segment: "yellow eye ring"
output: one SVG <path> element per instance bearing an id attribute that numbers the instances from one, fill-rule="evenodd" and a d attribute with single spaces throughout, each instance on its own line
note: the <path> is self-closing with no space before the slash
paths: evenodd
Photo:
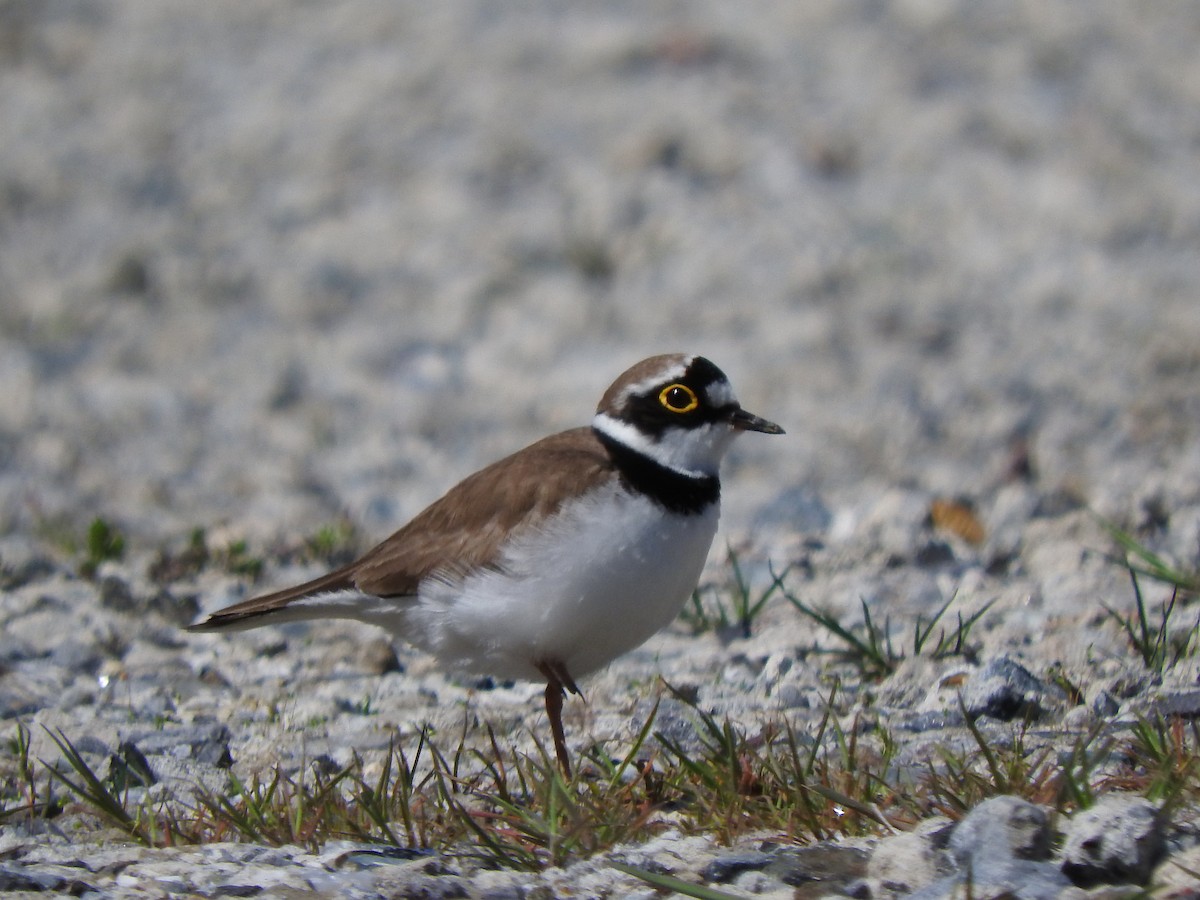
<path id="1" fill-rule="evenodd" d="M 694 391 L 685 385 L 678 383 L 674 383 L 664 388 L 659 395 L 660 404 L 670 411 L 676 413 L 687 413 L 696 409 L 699 405 L 699 401 Z"/>

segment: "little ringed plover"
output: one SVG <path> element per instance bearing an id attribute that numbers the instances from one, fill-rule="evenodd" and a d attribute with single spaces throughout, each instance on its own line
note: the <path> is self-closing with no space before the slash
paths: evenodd
<path id="1" fill-rule="evenodd" d="M 747 431 L 782 435 L 781 427 L 741 408 L 724 373 L 700 355 L 671 354 L 652 357 L 629 368 L 605 391 L 590 425 L 549 436 L 469 476 L 406 525 L 356 561 L 311 581 L 228 606 L 190 628 L 194 631 L 236 630 L 290 621 L 342 617 L 373 623 L 432 655 L 447 669 L 545 683 L 545 702 L 559 764 L 569 776 L 570 761 L 561 720 L 564 692 L 580 693 L 576 681 L 637 646 L 675 618 L 695 588 L 716 531 L 719 509 L 719 465 L 734 438 Z"/>

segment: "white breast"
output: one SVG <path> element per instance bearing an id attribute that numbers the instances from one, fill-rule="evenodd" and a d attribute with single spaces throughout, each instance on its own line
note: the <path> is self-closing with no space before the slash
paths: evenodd
<path id="1" fill-rule="evenodd" d="M 715 533 L 719 512 L 717 504 L 699 515 L 672 515 L 644 497 L 626 492 L 615 483 L 567 505 L 540 527 L 524 530 L 505 549 L 498 568 L 460 580 L 429 579 L 422 584 L 417 603 L 406 612 L 401 637 L 436 655 L 445 666 L 507 678 L 542 680 L 536 666 L 543 661 L 560 662 L 577 679 L 638 645 L 671 621 L 695 588 Z"/>

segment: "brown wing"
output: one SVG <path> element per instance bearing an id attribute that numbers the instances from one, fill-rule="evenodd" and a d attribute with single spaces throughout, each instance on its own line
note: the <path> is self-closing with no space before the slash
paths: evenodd
<path id="1" fill-rule="evenodd" d="M 535 522 L 553 514 L 565 499 L 604 478 L 612 470 L 608 455 L 589 428 L 581 428 L 550 436 L 473 474 L 352 565 L 352 580 L 359 590 L 377 596 L 413 595 L 422 579 L 435 571 L 466 572 L 489 565 L 496 557 L 500 544 L 525 522 Z"/>
<path id="2" fill-rule="evenodd" d="M 433 572 L 463 573 L 491 565 L 502 542 L 525 522 L 535 522 L 554 513 L 565 499 L 611 475 L 612 460 L 589 428 L 580 428 L 550 436 L 471 475 L 358 560 L 312 581 L 236 604 L 215 613 L 191 630 L 213 630 L 228 626 L 260 624 L 252 621 L 283 610 L 293 601 L 319 593 L 347 589 L 384 597 L 414 595 L 421 580 Z"/>

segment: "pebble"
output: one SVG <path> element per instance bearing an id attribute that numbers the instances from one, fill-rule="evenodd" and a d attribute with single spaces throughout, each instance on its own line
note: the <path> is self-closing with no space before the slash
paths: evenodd
<path id="1" fill-rule="evenodd" d="M 942 817 L 923 821 L 913 831 L 882 839 L 871 855 L 867 869 L 867 876 L 872 886 L 872 895 L 894 896 L 908 894 L 951 874 L 955 867 L 954 858 L 945 848 L 954 827 L 952 823 Z"/>
<path id="2" fill-rule="evenodd" d="M 1002 859 L 1016 858 L 1028 860 L 1044 860 L 1049 858 L 1052 836 L 1046 809 L 1013 796 L 999 796 L 984 801 L 977 806 L 952 830 L 947 847 L 963 864 L 975 862 L 991 857 Z"/>
<path id="3" fill-rule="evenodd" d="M 1189 690 L 1178 690 L 1164 691 L 1155 704 L 1155 713 L 1161 717 L 1179 717 L 1189 719 L 1195 719 L 1200 718 L 1200 690 L 1191 689 Z"/>
<path id="4" fill-rule="evenodd" d="M 1019 663 L 1010 658 L 1001 656 L 990 660 L 970 677 L 962 692 L 963 705 L 971 717 L 985 716 L 1002 721 L 1010 721 L 1014 719 L 1036 719 L 1044 713 L 1046 689 L 1042 682 Z"/>
<path id="5" fill-rule="evenodd" d="M 230 750 L 231 733 L 228 727 L 220 722 L 193 725 L 166 727 L 162 729 L 133 733 L 125 738 L 128 743 L 136 746 L 139 751 L 147 756 L 164 755 L 183 757 L 220 768 L 227 768 L 232 765 Z"/>
<path id="6" fill-rule="evenodd" d="M 1063 869 L 1076 883 L 1085 887 L 1117 883 L 1148 884 L 1150 875 L 1164 853 L 1165 841 L 1161 812 L 1155 804 L 1139 796 L 1111 794 L 1100 798 L 1093 807 L 1074 816 L 1065 830 L 1066 839 L 1063 850 Z"/>
<path id="7" fill-rule="evenodd" d="M 771 854 L 758 851 L 749 851 L 738 853 L 723 855 L 712 861 L 700 871 L 702 876 L 706 881 L 717 883 L 726 883 L 732 881 L 743 873 L 749 871 L 759 871 L 765 868 L 774 858 Z"/>
<path id="8" fill-rule="evenodd" d="M 793 887 L 818 887 L 824 891 L 836 891 L 860 880 L 866 873 L 870 853 L 863 848 L 832 844 L 817 844 L 809 847 L 776 849 L 773 860 L 762 870 L 784 884 Z"/>

